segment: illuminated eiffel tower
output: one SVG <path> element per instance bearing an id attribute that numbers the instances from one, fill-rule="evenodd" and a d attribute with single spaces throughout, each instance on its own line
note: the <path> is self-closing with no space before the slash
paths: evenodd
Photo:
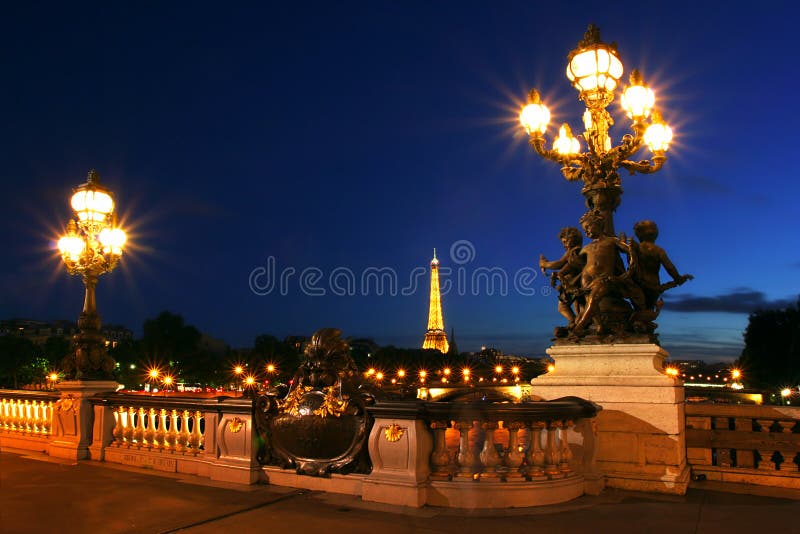
<path id="1" fill-rule="evenodd" d="M 431 275 L 430 298 L 428 327 L 422 347 L 424 349 L 437 349 L 443 354 L 448 353 L 449 345 L 444 327 L 443 317 L 441 304 L 439 280 L 439 262 L 434 248 L 433 258 L 431 261 Z"/>

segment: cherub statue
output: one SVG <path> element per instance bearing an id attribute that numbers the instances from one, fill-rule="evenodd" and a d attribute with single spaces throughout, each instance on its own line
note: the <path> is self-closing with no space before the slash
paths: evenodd
<path id="1" fill-rule="evenodd" d="M 553 261 L 548 261 L 542 253 L 539 259 L 539 267 L 545 275 L 547 270 L 552 270 L 551 277 L 551 286 L 557 287 L 559 295 L 558 311 L 568 320 L 567 329 L 571 329 L 574 325 L 576 317 L 583 311 L 583 300 L 580 294 L 580 277 L 586 261 L 580 254 L 583 241 L 583 237 L 578 229 L 573 227 L 565 227 L 560 231 L 559 236 L 565 251 L 560 259 Z M 563 328 L 556 328 L 556 335 L 558 338 Z"/>
<path id="2" fill-rule="evenodd" d="M 664 291 L 681 285 L 694 277 L 689 274 L 681 275 L 669 258 L 663 248 L 655 244 L 658 234 L 658 228 L 655 222 L 647 220 L 637 222 L 634 226 L 634 232 L 639 242 L 637 246 L 638 265 L 633 274 L 634 281 L 642 288 L 645 298 L 645 308 L 650 309 L 660 310 L 663 301 L 659 298 Z M 672 278 L 671 282 L 661 284 L 659 274 L 662 266 Z"/>
<path id="3" fill-rule="evenodd" d="M 583 292 L 587 294 L 585 308 L 575 324 L 573 333 L 578 335 L 587 328 L 599 310 L 601 301 L 608 297 L 618 300 L 622 306 L 627 306 L 621 299 L 629 299 L 635 311 L 644 310 L 645 300 L 643 292 L 633 281 L 630 274 L 636 267 L 636 253 L 628 239 L 609 236 L 604 234 L 606 223 L 605 216 L 598 210 L 589 210 L 580 220 L 585 233 L 592 241 L 583 247 L 580 253 L 585 259 L 586 263 L 581 272 L 581 287 Z M 629 267 L 627 271 L 618 252 L 625 252 L 629 257 Z M 598 333 L 602 333 L 606 326 L 600 323 Z"/>

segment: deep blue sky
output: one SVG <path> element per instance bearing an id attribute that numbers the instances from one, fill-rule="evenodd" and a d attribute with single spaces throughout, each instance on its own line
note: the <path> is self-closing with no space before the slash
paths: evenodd
<path id="1" fill-rule="evenodd" d="M 615 226 L 630 233 L 633 222 L 650 217 L 660 224 L 662 245 L 682 272 L 694 273 L 696 280 L 672 292 L 659 322 L 663 345 L 677 358 L 738 356 L 749 309 L 797 298 L 800 261 L 796 224 L 799 190 L 796 160 L 798 133 L 796 23 L 800 10 L 787 2 L 728 5 L 571 2 L 558 9 L 550 2 L 372 2 L 264 4 L 260 6 L 151 2 L 17 5 L 4 9 L 0 45 L 3 69 L 0 165 L 5 192 L 0 199 L 4 260 L 0 267 L 0 317 L 76 318 L 83 298 L 80 280 L 65 273 L 53 251 L 56 234 L 69 217 L 68 196 L 93 167 L 114 191 L 133 242 L 119 269 L 100 280 L 98 302 L 104 322 L 123 323 L 138 332 L 143 321 L 166 308 L 233 346 L 246 346 L 260 333 L 307 334 L 323 326 L 338 326 L 346 335 L 375 337 L 378 342 L 410 346 L 421 343 L 427 319 L 427 278 L 408 296 L 337 296 L 330 293 L 329 277 L 336 267 L 349 268 L 359 280 L 368 267 L 391 267 L 405 287 L 415 267 L 426 266 L 436 246 L 444 267 L 459 267 L 450 256 L 451 245 L 462 239 L 474 245 L 475 259 L 462 265 L 468 281 L 477 267 L 498 267 L 510 273 L 535 265 L 540 251 L 553 258 L 561 252 L 557 230 L 576 223 L 584 210 L 578 184 L 565 182 L 556 166 L 532 154 L 515 122 L 519 104 L 533 85 L 539 89 L 554 114 L 553 126 L 567 120 L 579 132 L 582 108 L 564 75 L 565 59 L 591 21 L 599 25 L 605 41 L 618 41 L 626 77 L 633 67 L 643 71 L 676 135 L 665 169 L 652 176 L 623 176 L 624 195 Z M 443 298 L 446 328 L 454 327 L 462 351 L 492 344 L 508 352 L 543 353 L 554 325 L 561 324 L 554 295 L 541 296 L 542 276 L 532 283 L 536 296 L 458 293 L 458 286 Z M 287 294 L 255 295 L 248 284 L 253 269 L 266 266 L 275 257 L 276 273 L 293 266 Z M 304 296 L 297 276 L 308 267 L 320 268 L 327 296 Z M 629 123 L 611 106 L 618 119 L 612 135 L 617 143 Z"/>

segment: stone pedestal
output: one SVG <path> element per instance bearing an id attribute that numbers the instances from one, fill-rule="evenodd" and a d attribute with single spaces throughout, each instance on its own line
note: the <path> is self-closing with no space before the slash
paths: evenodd
<path id="1" fill-rule="evenodd" d="M 532 394 L 549 400 L 567 396 L 576 396 L 596 403 L 604 409 L 597 416 L 598 446 L 596 459 L 598 471 L 606 475 L 606 486 L 632 490 L 676 494 L 684 494 L 689 483 L 689 468 L 686 461 L 684 407 L 684 389 L 680 381 L 664 374 L 663 361 L 669 354 L 656 344 L 577 345 L 552 346 L 546 351 L 555 361 L 555 370 L 532 380 Z"/>
<path id="2" fill-rule="evenodd" d="M 368 409 L 375 419 L 368 441 L 368 449 L 373 466 L 371 474 L 362 481 L 362 500 L 405 506 L 420 507 L 426 504 L 430 457 L 433 447 L 433 442 L 430 431 L 419 414 L 419 403 L 409 403 L 398 403 L 390 407 L 383 407 L 379 404 Z"/>
<path id="3" fill-rule="evenodd" d="M 89 448 L 92 442 L 93 433 L 94 409 L 90 402 L 90 398 L 97 394 L 117 391 L 118 384 L 113 381 L 65 381 L 59 384 L 61 399 L 55 404 L 53 412 L 53 438 L 49 447 L 50 456 L 74 460 L 88 459 L 90 455 Z"/>

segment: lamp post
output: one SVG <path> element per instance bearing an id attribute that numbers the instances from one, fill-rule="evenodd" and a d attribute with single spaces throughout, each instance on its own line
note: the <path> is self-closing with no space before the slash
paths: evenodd
<path id="1" fill-rule="evenodd" d="M 529 92 L 527 105 L 520 112 L 520 120 L 529 136 L 529 144 L 538 155 L 561 165 L 561 171 L 566 180 L 583 182 L 582 193 L 588 210 L 580 221 L 586 235 L 593 242 L 582 247 L 582 237 L 576 228 L 564 228 L 560 236 L 566 252 L 561 260 L 548 261 L 541 255 L 539 265 L 542 270 L 553 269 L 553 283 L 559 282 L 559 311 L 569 322 L 567 327 L 556 328 L 556 338 L 570 337 L 573 341 L 589 335 L 597 336 L 596 342 L 611 343 L 627 339 L 631 342 L 651 342 L 656 325 L 652 322 L 661 310 L 660 293 L 691 279 L 691 275 L 680 275 L 660 248 L 654 244 L 659 228 L 651 221 L 641 221 L 633 227 L 641 244 L 615 234 L 613 215 L 621 200 L 622 190 L 619 172 L 621 168 L 631 173 L 654 173 L 663 167 L 673 133 L 655 106 L 655 94 L 647 85 L 638 69 L 631 72 L 628 85 L 621 93 L 620 103 L 631 123 L 631 130 L 614 147 L 609 131 L 614 122 L 607 108 L 615 99 L 615 93 L 623 74 L 623 66 L 615 43 L 607 44 L 601 40 L 599 29 L 592 24 L 576 48 L 568 54 L 566 74 L 586 108 L 583 114 L 584 133 L 576 137 L 567 123 L 562 124 L 549 149 L 546 135 L 551 114 L 535 88 Z M 658 274 L 662 264 L 674 281 L 661 285 Z M 653 158 L 636 160 L 635 156 L 646 144 Z M 629 258 L 627 276 L 617 251 L 625 251 Z M 632 340 L 631 336 L 645 334 L 643 339 Z M 580 136 L 587 147 L 582 151 Z"/>
<path id="2" fill-rule="evenodd" d="M 74 338 L 74 351 L 64 359 L 64 370 L 71 378 L 94 380 L 111 379 L 115 361 L 107 353 L 103 337 L 100 331 L 101 323 L 96 304 L 95 291 L 99 276 L 113 270 L 117 264 L 126 241 L 125 232 L 116 226 L 115 205 L 111 192 L 100 184 L 97 172 L 92 169 L 88 174 L 87 181 L 76 189 L 70 200 L 75 217 L 69 221 L 66 234 L 59 239 L 58 247 L 69 274 L 81 276 L 85 287 L 85 296 L 83 310 L 78 319 L 78 332 Z"/>

